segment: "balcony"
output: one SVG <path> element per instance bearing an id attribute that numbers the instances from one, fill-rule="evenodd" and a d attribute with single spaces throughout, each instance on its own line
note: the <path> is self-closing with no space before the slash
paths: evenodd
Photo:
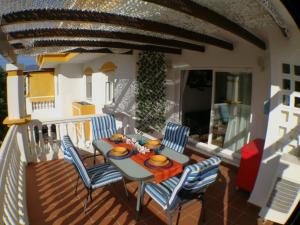
<path id="1" fill-rule="evenodd" d="M 73 167 L 62 159 L 62 152 L 60 148 L 60 141 L 63 134 L 68 133 L 80 148 L 83 154 L 90 154 L 91 148 L 91 140 L 85 140 L 85 123 L 90 121 L 91 116 L 83 116 L 61 120 L 40 122 L 35 120 L 26 125 L 13 125 L 10 129 L 2 146 L 0 155 L 1 179 L 1 193 L 0 198 L 3 203 L 0 210 L 1 214 L 1 220 L 6 224 L 114 224 L 167 224 L 167 216 L 155 202 L 146 197 L 145 206 L 139 221 L 136 221 L 135 209 L 137 190 L 137 183 L 132 181 L 126 181 L 130 199 L 125 198 L 122 187 L 115 184 L 94 191 L 94 201 L 88 205 L 86 214 L 82 209 L 86 190 L 81 183 L 76 195 L 75 190 L 77 175 Z M 222 225 L 237 224 L 263 224 L 258 215 L 260 209 L 246 202 L 250 195 L 242 191 L 237 191 L 235 187 L 237 168 L 224 164 L 220 169 L 218 180 L 208 189 L 206 199 L 206 224 Z M 200 202 L 192 202 L 181 210 L 180 215 L 174 217 L 174 224 L 202 224 L 202 207 Z M 204 160 L 204 156 L 187 149 L 186 152 L 193 162 Z M 98 156 L 97 161 L 101 162 L 104 157 Z M 43 128 L 48 127 L 47 133 Z M 53 126 L 56 128 L 54 133 Z"/>

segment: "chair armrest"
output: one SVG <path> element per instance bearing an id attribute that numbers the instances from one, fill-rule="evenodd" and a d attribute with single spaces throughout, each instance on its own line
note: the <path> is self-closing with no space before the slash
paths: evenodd
<path id="1" fill-rule="evenodd" d="M 91 158 L 95 156 L 99 156 L 102 154 L 97 154 L 95 155 L 83 155 L 81 156 L 82 160 L 83 161 L 84 161 L 89 158 Z"/>

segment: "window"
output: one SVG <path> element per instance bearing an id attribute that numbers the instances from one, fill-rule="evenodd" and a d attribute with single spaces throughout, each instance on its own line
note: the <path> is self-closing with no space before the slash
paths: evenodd
<path id="1" fill-rule="evenodd" d="M 92 99 L 92 76 L 86 76 L 86 98 L 88 99 Z"/>
<path id="2" fill-rule="evenodd" d="M 212 131 L 212 139 L 211 143 L 220 147 L 229 149 L 233 151 L 238 151 L 242 146 L 248 142 L 248 136 L 250 127 L 251 105 L 252 81 L 252 77 L 251 73 L 238 73 L 220 72 L 216 72 L 215 79 L 215 97 L 213 107 L 213 115 L 214 115 Z"/>
<path id="3" fill-rule="evenodd" d="M 114 102 L 114 86 L 113 82 L 106 82 L 106 88 L 105 86 L 106 92 L 106 104 L 110 104 Z"/>

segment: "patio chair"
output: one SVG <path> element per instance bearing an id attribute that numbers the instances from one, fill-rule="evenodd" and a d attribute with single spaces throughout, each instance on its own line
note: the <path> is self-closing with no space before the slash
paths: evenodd
<path id="1" fill-rule="evenodd" d="M 165 132 L 162 143 L 163 145 L 172 149 L 180 153 L 183 153 L 186 144 L 188 139 L 190 129 L 188 127 L 177 124 L 176 123 L 168 122 L 167 126 L 166 127 Z"/>
<path id="2" fill-rule="evenodd" d="M 108 138 L 110 137 L 117 132 L 116 125 L 116 121 L 114 116 L 112 115 L 104 115 L 106 116 L 94 117 L 91 120 L 92 124 L 92 128 L 93 138 L 95 140 L 103 138 Z"/>
<path id="3" fill-rule="evenodd" d="M 73 146 L 73 144 L 69 136 L 67 135 L 66 134 L 63 138 L 62 145 L 61 145 L 63 149 L 64 156 L 64 160 L 69 163 L 73 163 L 73 162 L 70 152 L 68 150 L 69 147 Z"/>
<path id="4" fill-rule="evenodd" d="M 117 133 L 116 125 L 116 121 L 114 116 L 112 115 L 104 115 L 106 116 L 93 117 L 91 120 L 92 126 L 93 140 L 96 140 L 104 138 L 108 138 L 112 136 L 113 134 Z M 96 161 L 96 149 L 94 146 L 94 165 Z M 104 160 L 106 160 L 105 158 L 104 156 Z"/>
<path id="5" fill-rule="evenodd" d="M 206 160 L 186 167 L 180 178 L 176 177 L 176 176 L 169 179 L 158 184 L 152 183 L 147 183 L 143 185 L 143 189 L 141 199 L 143 203 L 144 193 L 145 192 L 161 206 L 166 212 L 168 216 L 169 225 L 172 225 L 172 215 L 178 208 L 180 213 L 182 205 L 193 199 L 199 199 L 202 203 L 202 209 L 203 221 L 205 221 L 204 200 L 204 195 L 206 190 L 211 183 L 215 182 L 218 174 L 219 165 L 221 161 L 220 157 L 215 156 Z"/>
<path id="6" fill-rule="evenodd" d="M 128 194 L 123 176 L 114 166 L 108 163 L 99 164 L 89 168 L 86 168 L 83 162 L 86 158 L 82 159 L 77 149 L 73 144 L 67 135 L 63 137 L 64 146 L 70 146 L 65 150 L 68 151 L 71 158 L 71 162 L 72 162 L 78 174 L 78 176 L 75 193 L 77 190 L 79 176 L 88 192 L 86 198 L 84 205 L 84 213 L 86 210 L 86 208 L 89 197 L 92 202 L 92 193 L 94 189 L 100 188 L 105 186 L 122 180 L 125 190 L 126 195 L 128 198 Z M 88 157 L 93 157 L 92 155 Z"/>

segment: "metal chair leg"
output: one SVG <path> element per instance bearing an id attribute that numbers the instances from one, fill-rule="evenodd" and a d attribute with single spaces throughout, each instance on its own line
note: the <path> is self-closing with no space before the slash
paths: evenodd
<path id="1" fill-rule="evenodd" d="M 122 179 L 123 181 L 123 186 L 124 184 L 125 193 L 128 200 L 129 197 L 128 192 L 126 186 L 126 184 L 124 178 Z"/>
<path id="2" fill-rule="evenodd" d="M 169 211 L 167 211 L 168 219 L 168 224 L 171 225 L 172 225 L 172 213 Z"/>
<path id="3" fill-rule="evenodd" d="M 89 192 L 90 201 L 94 200 L 92 198 L 92 188 Z"/>
<path id="4" fill-rule="evenodd" d="M 96 163 L 96 148 L 94 147 L 93 146 L 94 150 L 94 166 Z"/>
<path id="5" fill-rule="evenodd" d="M 178 225 L 181 213 L 182 205 L 180 205 L 178 210 L 178 214 L 177 218 L 176 225 Z"/>
<path id="6" fill-rule="evenodd" d="M 88 191 L 84 205 L 84 213 L 86 213 L 86 209 L 88 201 L 90 194 L 90 190 L 88 190 Z"/>
<path id="7" fill-rule="evenodd" d="M 77 191 L 79 179 L 80 178 L 79 175 L 78 173 L 78 175 L 76 185 L 75 194 L 77 194 Z"/>
<path id="8" fill-rule="evenodd" d="M 202 208 L 202 215 L 203 213 L 202 220 L 204 224 L 206 220 L 205 215 L 205 209 L 204 205 L 206 204 L 204 204 L 205 200 L 204 202 L 205 199 L 203 194 L 201 198 Z"/>

